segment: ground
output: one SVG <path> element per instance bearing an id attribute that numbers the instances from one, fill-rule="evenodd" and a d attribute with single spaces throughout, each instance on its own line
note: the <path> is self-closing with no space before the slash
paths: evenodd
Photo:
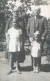
<path id="1" fill-rule="evenodd" d="M 10 64 L 8 62 L 4 57 L 5 57 L 5 52 L 0 52 L 0 81 L 50 81 L 50 62 L 49 58 L 50 56 L 42 56 L 41 63 L 42 64 L 41 67 L 41 72 L 39 73 L 33 73 L 32 69 L 31 68 L 31 56 L 29 55 L 25 55 L 26 57 L 24 62 L 22 63 L 20 63 L 21 69 L 21 74 L 19 74 L 15 71 L 13 71 L 13 73 L 9 75 L 8 74 L 10 68 Z"/>

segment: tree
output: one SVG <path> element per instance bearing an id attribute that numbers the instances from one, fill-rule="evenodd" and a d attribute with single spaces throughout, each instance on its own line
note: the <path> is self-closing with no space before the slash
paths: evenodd
<path id="1" fill-rule="evenodd" d="M 1 0 L 3 1 L 0 1 L 0 34 L 3 34 L 4 33 L 5 25 L 5 0 Z"/>
<path id="2" fill-rule="evenodd" d="M 25 2 L 28 3 L 32 2 L 33 5 L 47 5 L 48 4 L 46 0 L 21 0 L 21 2 Z"/>

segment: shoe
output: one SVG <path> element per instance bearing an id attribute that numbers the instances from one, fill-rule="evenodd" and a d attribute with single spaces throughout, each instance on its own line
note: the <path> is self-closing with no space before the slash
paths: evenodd
<path id="1" fill-rule="evenodd" d="M 39 70 L 36 70 L 36 73 L 39 73 Z"/>
<path id="2" fill-rule="evenodd" d="M 10 73 L 9 71 L 8 75 L 12 73 L 12 70 L 10 70 Z"/>
<path id="3" fill-rule="evenodd" d="M 34 69 L 33 71 L 35 74 L 36 71 L 36 67 L 34 65 Z"/>
<path id="4" fill-rule="evenodd" d="M 40 73 L 40 68 L 38 69 L 39 71 Z"/>
<path id="5" fill-rule="evenodd" d="M 20 73 L 20 72 L 16 67 L 16 71 L 19 75 Z"/>
<path id="6" fill-rule="evenodd" d="M 36 69 L 36 73 L 39 73 L 39 70 L 37 66 Z"/>
<path id="7" fill-rule="evenodd" d="M 36 73 L 36 70 L 33 70 L 34 73 Z"/>

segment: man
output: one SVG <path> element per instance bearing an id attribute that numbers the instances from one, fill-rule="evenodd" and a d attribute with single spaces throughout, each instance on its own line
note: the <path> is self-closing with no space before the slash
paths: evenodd
<path id="1" fill-rule="evenodd" d="M 30 42 L 32 42 L 32 41 L 34 37 L 34 33 L 37 31 L 40 33 L 39 36 L 37 36 L 39 40 L 41 43 L 41 54 L 42 52 L 43 46 L 47 33 L 47 19 L 44 17 L 40 15 L 41 9 L 40 8 L 35 6 L 35 9 L 33 15 L 32 14 L 31 18 L 29 18 L 27 26 L 27 33 L 29 37 Z M 41 55 L 38 60 L 40 61 L 38 61 L 39 63 L 39 69 L 40 71 L 41 61 Z M 33 63 L 33 56 L 32 58 L 32 65 Z"/>
<path id="2" fill-rule="evenodd" d="M 18 68 L 19 64 L 19 58 L 20 46 L 20 40 L 22 32 L 21 29 L 18 28 L 16 23 L 13 23 L 13 27 L 12 27 L 7 31 L 6 36 L 7 49 L 9 51 L 11 59 L 10 57 L 11 64 L 10 62 L 11 65 L 10 70 L 10 72 L 8 74 L 12 73 L 14 66 L 14 62 L 16 62 L 16 71 L 19 72 Z"/>
<path id="3" fill-rule="evenodd" d="M 19 58 L 20 56 L 19 60 L 21 64 L 22 61 L 23 63 L 25 59 L 25 54 L 24 47 L 25 35 L 25 25 L 23 15 L 23 14 L 22 10 L 20 10 L 20 7 L 18 11 L 15 7 L 14 9 L 14 13 L 13 18 L 13 22 L 17 23 L 18 29 L 19 27 L 22 31 L 22 35 L 21 42 L 21 48 Z"/>

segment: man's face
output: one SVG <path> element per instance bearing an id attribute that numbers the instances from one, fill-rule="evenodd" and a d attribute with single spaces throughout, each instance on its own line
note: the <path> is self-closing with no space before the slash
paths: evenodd
<path id="1" fill-rule="evenodd" d="M 37 16 L 40 14 L 40 9 L 35 9 L 34 11 L 34 15 Z"/>

